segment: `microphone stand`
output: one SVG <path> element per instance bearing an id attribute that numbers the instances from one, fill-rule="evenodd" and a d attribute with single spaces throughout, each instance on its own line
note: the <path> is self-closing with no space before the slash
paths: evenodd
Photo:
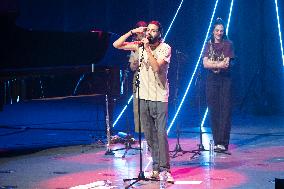
<path id="1" fill-rule="evenodd" d="M 201 94 L 201 68 L 199 64 L 196 80 L 195 83 L 196 86 L 197 84 L 198 93 L 197 91 L 198 97 L 198 120 L 201 121 L 201 110 L 200 112 L 201 106 L 201 96 L 200 98 Z M 198 146 L 198 149 L 192 151 L 195 153 L 192 155 L 190 159 L 194 159 L 196 155 L 201 155 L 201 151 L 208 151 L 210 150 L 205 150 L 203 143 L 203 137 L 202 139 L 203 132 L 201 127 L 201 123 L 199 126 L 199 137 L 200 143 L 196 146 Z"/>
<path id="2" fill-rule="evenodd" d="M 143 170 L 142 169 L 143 162 L 142 157 L 142 141 L 141 124 L 140 107 L 140 96 L 139 94 L 140 82 L 139 78 L 140 74 L 140 69 L 142 62 L 144 58 L 143 54 L 145 49 L 144 50 L 144 46 L 143 45 L 141 54 L 141 58 L 139 61 L 140 63 L 137 72 L 136 80 L 136 84 L 135 85 L 137 89 L 138 103 L 138 110 L 139 130 L 139 145 L 140 147 L 139 152 L 140 152 L 139 156 L 140 164 L 140 168 L 139 172 L 138 177 L 135 178 L 123 179 L 124 183 L 125 182 L 129 181 L 134 180 L 133 182 L 125 187 L 125 189 L 127 189 L 134 185 L 136 183 L 140 181 L 159 181 L 158 179 L 148 178 L 146 178 Z"/>
<path id="3" fill-rule="evenodd" d="M 201 74 L 201 68 L 199 64 L 197 75 L 196 82 L 195 82 L 198 87 L 198 113 L 199 121 L 201 121 L 201 110 L 200 112 L 201 106 Z M 199 128 L 199 139 L 200 143 L 196 146 L 198 146 L 198 149 L 191 151 L 195 153 L 191 156 L 190 160 L 191 159 L 194 159 L 197 155 L 201 155 L 201 152 L 204 151 L 209 151 L 204 148 L 203 141 L 203 136 L 202 138 L 203 133 L 204 133 L 202 129 L 202 125 L 200 123 Z M 231 155 L 231 153 L 226 151 L 222 151 L 214 149 L 214 152 L 219 153 L 230 155 Z"/>
<path id="4" fill-rule="evenodd" d="M 111 127 L 110 123 L 109 108 L 109 97 L 110 91 L 109 78 L 107 81 L 107 91 L 105 96 L 106 110 L 106 118 L 105 116 L 106 122 L 106 127 L 107 141 L 107 145 L 106 143 L 107 148 L 105 154 L 106 155 L 114 155 L 114 153 L 112 149 L 110 148 L 111 138 Z M 109 69 L 108 71 L 107 69 L 108 77 L 110 77 Z"/>
<path id="5" fill-rule="evenodd" d="M 125 157 L 127 153 L 130 149 L 139 150 L 141 149 L 139 148 L 135 148 L 131 146 L 130 128 L 129 120 L 127 114 L 126 116 L 127 132 L 127 137 L 126 137 L 124 142 L 125 146 L 124 148 L 121 148 L 113 150 L 111 151 L 116 151 L 125 150 L 123 156 L 122 154 L 122 158 L 126 158 Z M 125 67 L 124 80 L 124 82 L 126 86 L 126 94 L 128 94 L 128 88 L 129 82 L 128 78 L 129 74 L 128 75 L 129 69 L 128 71 L 129 65 L 126 69 Z"/>
<path id="6" fill-rule="evenodd" d="M 181 148 L 180 141 L 180 121 L 178 121 L 177 124 L 176 129 L 177 139 L 177 143 L 174 150 L 170 151 L 170 153 L 175 153 L 170 157 L 174 158 L 178 156 L 180 156 L 187 153 L 196 153 L 192 151 L 186 151 Z M 175 95 L 174 99 L 175 107 L 175 111 L 177 111 L 177 105 L 178 91 L 178 87 L 179 77 L 179 73 L 181 53 L 177 49 L 176 51 L 177 60 L 176 77 L 176 82 Z M 181 153 L 181 155 L 177 155 L 180 153 Z"/>

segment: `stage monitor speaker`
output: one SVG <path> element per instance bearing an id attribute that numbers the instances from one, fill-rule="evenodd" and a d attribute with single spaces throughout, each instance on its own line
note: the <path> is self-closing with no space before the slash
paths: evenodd
<path id="1" fill-rule="evenodd" d="M 284 179 L 275 178 L 275 189 L 284 189 Z"/>

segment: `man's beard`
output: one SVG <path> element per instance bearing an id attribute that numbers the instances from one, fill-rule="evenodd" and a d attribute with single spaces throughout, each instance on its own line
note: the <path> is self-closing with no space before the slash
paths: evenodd
<path id="1" fill-rule="evenodd" d="M 148 37 L 149 43 L 150 44 L 155 44 L 158 40 L 159 42 L 159 37 L 157 36 L 153 38 L 154 37 L 150 36 Z"/>

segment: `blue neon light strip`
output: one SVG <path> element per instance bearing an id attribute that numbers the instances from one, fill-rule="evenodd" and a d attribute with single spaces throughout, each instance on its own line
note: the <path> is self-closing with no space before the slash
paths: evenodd
<path id="1" fill-rule="evenodd" d="M 207 107 L 204 115 L 201 123 L 201 127 L 203 127 L 208 113 L 208 107 Z"/>
<path id="2" fill-rule="evenodd" d="M 202 49 L 197 62 L 195 66 L 195 68 L 188 85 L 186 89 L 185 93 L 177 110 L 177 111 L 174 116 L 173 120 L 171 122 L 167 131 L 167 135 L 168 134 L 173 125 L 182 106 L 186 96 L 187 96 L 187 94 L 191 85 L 196 72 L 200 62 L 200 60 L 202 56 L 203 51 L 208 37 L 212 23 L 213 19 L 215 15 L 215 13 L 219 0 L 216 0 L 212 15 L 210 21 L 209 26 L 207 31 L 206 36 L 203 43 Z"/>
<path id="3" fill-rule="evenodd" d="M 164 41 L 165 40 L 168 34 L 171 29 L 173 24 L 180 9 L 183 3 L 183 0 L 181 0 L 181 1 L 177 10 L 173 18 L 167 31 L 164 37 Z M 119 115 L 116 119 L 114 123 L 113 122 L 113 127 L 115 127 L 115 126 L 125 111 L 128 106 L 130 102 L 133 98 L 133 95 L 131 95 L 131 96 L 128 101 L 128 102 L 124 107 Z"/>
<path id="4" fill-rule="evenodd" d="M 124 107 L 119 115 L 113 124 L 113 128 L 115 126 L 125 111 L 127 107 L 133 98 L 133 96 L 132 94 L 128 101 L 126 105 Z"/>
<path id="5" fill-rule="evenodd" d="M 173 19 L 172 20 L 169 27 L 168 28 L 168 29 L 165 35 L 164 34 L 164 39 L 163 37 L 164 41 L 165 41 L 168 34 L 171 29 L 174 22 L 178 13 L 179 13 L 179 11 L 183 3 L 183 0 L 181 0 L 181 1 L 177 10 L 175 14 Z"/>
<path id="6" fill-rule="evenodd" d="M 231 2 L 229 14 L 227 22 L 226 35 L 228 35 L 228 34 L 230 23 L 232 10 L 234 2 L 234 0 L 231 1 Z"/>
<path id="7" fill-rule="evenodd" d="M 277 22 L 279 35 L 280 45 L 282 55 L 282 59 L 283 65 L 284 67 L 284 55 L 283 51 L 282 36 L 280 24 L 280 20 L 278 10 L 278 4 L 277 0 L 275 0 L 275 4 L 277 17 Z"/>

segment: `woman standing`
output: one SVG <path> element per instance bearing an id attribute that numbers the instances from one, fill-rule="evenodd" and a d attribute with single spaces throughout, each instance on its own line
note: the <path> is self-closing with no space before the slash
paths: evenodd
<path id="1" fill-rule="evenodd" d="M 231 62 L 234 58 L 234 54 L 233 45 L 231 41 L 227 39 L 225 32 L 225 26 L 221 18 L 217 18 L 213 26 L 213 30 L 211 36 L 206 45 L 203 55 L 203 62 L 204 68 L 208 70 L 206 84 L 206 93 L 207 103 L 209 110 L 210 119 L 213 137 L 215 145 L 215 149 L 220 151 L 224 151 L 228 150 L 230 136 L 231 126 L 231 114 L 232 110 L 231 89 Z"/>

